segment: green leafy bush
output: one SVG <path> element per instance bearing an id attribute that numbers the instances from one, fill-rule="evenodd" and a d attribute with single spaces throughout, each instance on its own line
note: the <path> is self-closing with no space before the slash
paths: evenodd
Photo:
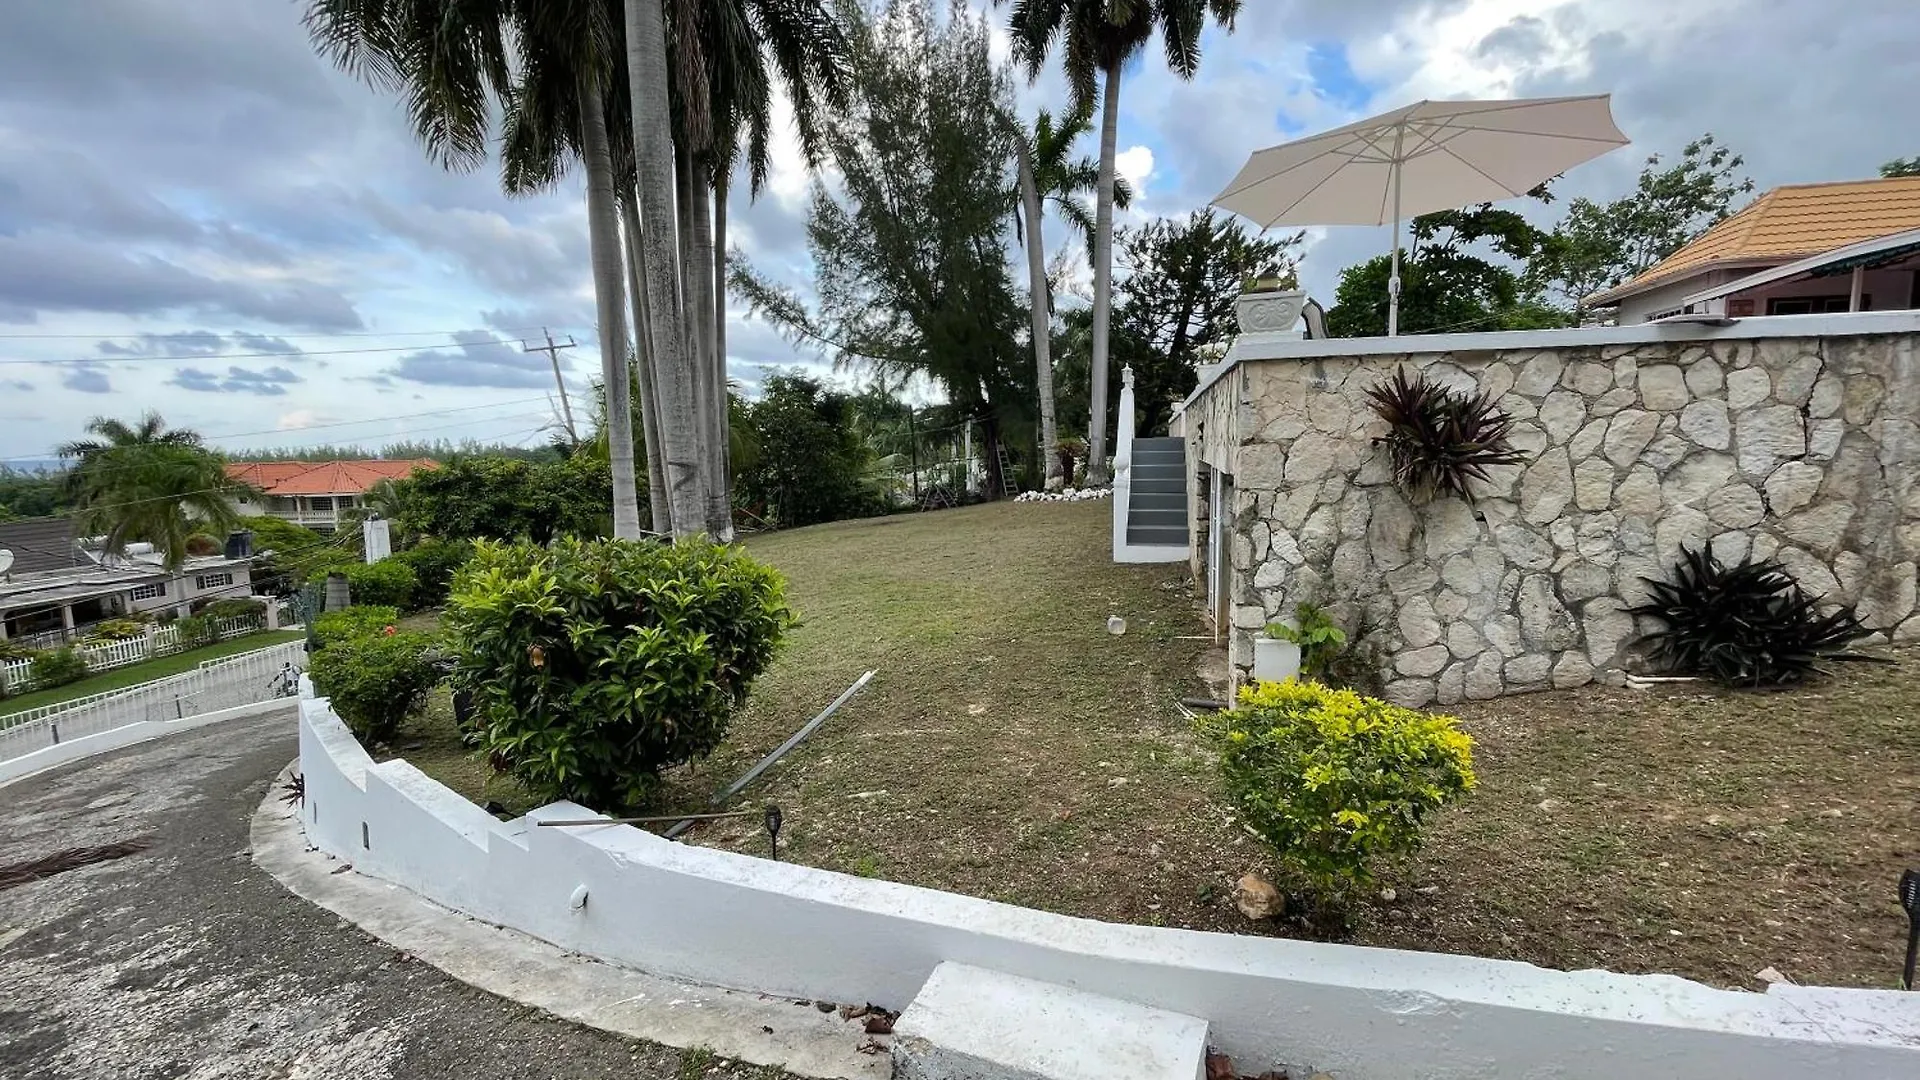
<path id="1" fill-rule="evenodd" d="M 1324 678 L 1329 675 L 1347 640 L 1346 635 L 1323 609 L 1307 602 L 1296 606 L 1297 628 L 1282 622 L 1271 623 L 1264 629 L 1268 637 L 1294 643 L 1300 649 L 1300 673 L 1313 678 Z"/>
<path id="2" fill-rule="evenodd" d="M 407 566 L 415 572 L 417 583 L 413 598 L 414 605 L 420 609 L 444 604 L 450 591 L 455 572 L 473 557 L 473 546 L 470 541 L 428 538 L 412 548 L 391 556 L 392 560 Z"/>
<path id="3" fill-rule="evenodd" d="M 333 572 L 341 573 L 347 578 L 352 604 L 389 606 L 412 611 L 419 577 L 411 566 L 390 558 L 372 564 L 356 563 L 335 568 Z M 327 574 L 316 575 L 315 581 L 323 587 Z"/>
<path id="4" fill-rule="evenodd" d="M 135 619 L 113 619 L 97 623 L 88 628 L 87 643 L 109 643 L 143 636 L 147 629 L 147 625 Z"/>
<path id="5" fill-rule="evenodd" d="M 184 651 L 209 645 L 219 640 L 219 630 L 215 619 L 206 613 L 177 619 L 172 625 L 177 632 L 176 651 Z"/>
<path id="6" fill-rule="evenodd" d="M 1458 729 L 1455 718 L 1419 712 L 1316 683 L 1287 681 L 1243 687 L 1237 708 L 1198 721 L 1219 748 L 1225 785 L 1243 823 L 1274 848 L 1282 864 L 1324 903 L 1336 906 L 1352 892 L 1369 884 L 1375 859 L 1417 849 L 1425 816 L 1475 787 L 1470 737 Z"/>
<path id="7" fill-rule="evenodd" d="M 86 663 L 78 650 L 72 647 L 62 647 L 42 652 L 32 659 L 29 674 L 33 687 L 42 690 L 70 684 L 86 677 L 90 673 Z"/>
<path id="8" fill-rule="evenodd" d="M 447 617 L 459 660 L 456 684 L 474 694 L 477 745 L 503 770 L 513 773 L 538 799 L 570 798 L 607 811 L 643 803 L 661 770 L 711 752 L 724 736 L 733 711 L 772 656 L 792 620 L 779 575 L 737 549 L 700 542 L 662 543 L 561 539 L 551 547 L 479 543 L 474 559 L 457 575 Z"/>
<path id="9" fill-rule="evenodd" d="M 429 691 L 445 676 L 436 651 L 436 636 L 421 632 L 399 632 L 390 635 L 379 633 L 349 637 L 334 642 L 312 656 L 310 672 L 317 693 L 330 699 L 331 706 L 361 740 L 372 744 L 391 740 L 405 718 L 420 707 Z"/>
<path id="10" fill-rule="evenodd" d="M 400 617 L 399 609 L 389 606 L 356 604 L 340 610 L 319 615 L 314 619 L 314 637 L 322 647 L 351 638 L 380 634 L 397 623 Z"/>
<path id="11" fill-rule="evenodd" d="M 226 619 L 265 616 L 266 602 L 248 598 L 227 598 L 215 601 L 204 608 L 201 613 L 217 619 Z"/>
<path id="12" fill-rule="evenodd" d="M 30 660 L 38 656 L 41 651 L 12 640 L 0 640 L 0 662 L 7 661 Z"/>

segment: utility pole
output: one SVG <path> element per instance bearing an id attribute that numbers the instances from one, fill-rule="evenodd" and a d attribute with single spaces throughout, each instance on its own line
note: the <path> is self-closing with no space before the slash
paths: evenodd
<path id="1" fill-rule="evenodd" d="M 567 392 L 558 362 L 557 353 L 560 349 L 577 347 L 570 335 L 564 344 L 555 344 L 550 332 L 543 328 L 543 333 L 547 344 L 543 346 L 526 346 L 522 352 L 545 352 L 549 355 L 562 406 L 565 423 L 570 440 L 577 445 L 579 440 Z"/>

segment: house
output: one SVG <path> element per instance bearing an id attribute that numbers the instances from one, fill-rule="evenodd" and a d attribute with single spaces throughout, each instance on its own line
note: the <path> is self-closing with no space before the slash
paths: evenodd
<path id="1" fill-rule="evenodd" d="M 1784 186 L 1773 189 L 1634 279 L 1585 298 L 1587 308 L 1616 308 L 1618 324 L 1629 325 L 1689 313 L 1742 317 L 1920 308 L 1920 176 Z"/>
<path id="2" fill-rule="evenodd" d="M 183 617 L 203 602 L 228 598 L 246 598 L 251 594 L 250 557 L 243 539 L 229 544 L 229 553 L 189 557 L 177 571 L 167 571 L 150 544 L 132 543 L 123 555 L 109 555 L 76 536 L 69 517 L 0 523 L 0 561 L 8 564 L 0 574 L 0 640 L 26 639 L 43 646 L 82 634 L 88 625 L 137 613 L 169 611 Z"/>
<path id="3" fill-rule="evenodd" d="M 269 516 L 324 532 L 336 531 L 345 512 L 364 506 L 366 492 L 380 482 L 406 478 L 417 469 L 437 469 L 437 462 L 428 459 L 238 462 L 227 464 L 228 475 L 264 493 L 258 499 L 238 501 L 236 508 L 245 516 Z"/>

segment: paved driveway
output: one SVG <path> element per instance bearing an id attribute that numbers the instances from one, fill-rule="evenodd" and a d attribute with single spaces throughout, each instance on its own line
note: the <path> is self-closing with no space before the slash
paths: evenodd
<path id="1" fill-rule="evenodd" d="M 0 868 L 72 848 L 144 839 L 146 850 L 7 888 L 0 869 L 0 1075 L 9 1078 L 346 1078 L 661 1078 L 763 1075 L 753 1068 L 714 1069 L 691 1055 L 570 1025 L 466 986 L 396 951 L 286 891 L 252 864 L 248 851 L 249 822 L 271 779 L 297 752 L 292 708 L 267 716 L 196 729 L 92 759 L 0 789 Z"/>

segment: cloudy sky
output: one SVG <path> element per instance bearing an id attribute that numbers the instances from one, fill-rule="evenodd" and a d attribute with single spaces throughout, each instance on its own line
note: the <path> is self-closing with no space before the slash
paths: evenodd
<path id="1" fill-rule="evenodd" d="M 317 59 L 305 38 L 297 0 L 9 0 L 0 42 L 0 461 L 39 458 L 97 413 L 127 417 L 150 407 L 228 447 L 446 437 L 536 441 L 554 414 L 547 356 L 522 350 L 547 330 L 580 346 L 561 353 L 569 382 L 579 390 L 597 369 L 582 192 L 576 177 L 549 196 L 507 200 L 488 171 L 448 175 L 422 157 L 395 105 Z M 1636 144 L 1573 172 L 1562 191 L 1610 196 L 1629 185 L 1643 157 L 1710 130 L 1744 155 L 1759 186 L 1869 176 L 1883 159 L 1920 153 L 1920 6 L 1897 0 L 1247 0 L 1236 34 L 1210 33 L 1200 78 L 1182 84 L 1152 54 L 1122 85 L 1121 166 L 1144 194 L 1128 216 L 1182 215 L 1211 197 L 1251 151 L 1418 99 L 1613 92 L 1617 120 Z M 801 285 L 809 277 L 801 225 L 808 181 L 790 147 L 767 193 L 733 205 L 734 239 L 764 269 Z M 1328 297 L 1340 267 L 1386 249 L 1385 230 L 1316 231 L 1301 268 L 1308 291 Z M 736 310 L 729 336 L 731 366 L 751 380 L 763 366 L 819 362 Z M 1020 91 L 1027 108 L 1058 105 L 1062 87 L 1053 76 Z"/>

